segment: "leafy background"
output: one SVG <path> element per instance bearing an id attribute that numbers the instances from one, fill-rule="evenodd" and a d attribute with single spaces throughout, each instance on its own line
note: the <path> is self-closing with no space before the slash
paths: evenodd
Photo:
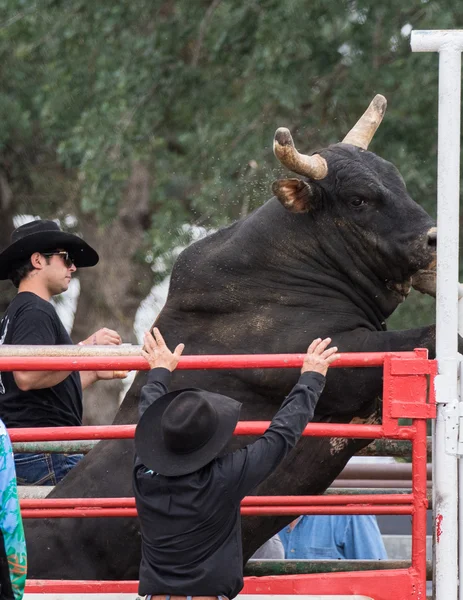
<path id="1" fill-rule="evenodd" d="M 437 93 L 438 56 L 431 53 L 411 54 L 409 37 L 412 29 L 461 28 L 463 18 L 457 4 L 448 0 L 371 1 L 269 0 L 148 0 L 121 1 L 0 0 L 0 246 L 6 246 L 18 214 L 60 219 L 62 226 L 81 234 L 98 248 L 103 259 L 97 268 L 80 273 L 80 291 L 72 332 L 76 341 L 104 324 L 120 330 L 126 342 L 134 341 L 133 324 L 137 310 L 153 286 L 169 273 L 175 251 L 203 228 L 216 228 L 245 215 L 270 197 L 270 184 L 283 173 L 271 151 L 274 129 L 285 125 L 293 131 L 297 147 L 309 150 L 340 141 L 377 92 L 386 95 L 390 106 L 370 148 L 399 167 L 413 197 L 435 216 L 436 192 Z M 415 293 L 390 319 L 389 327 L 410 327 L 434 320 L 434 301 Z M 5 284 L 0 289 L 0 313 L 15 290 Z M 114 404 L 114 391 L 109 391 L 107 402 Z"/>

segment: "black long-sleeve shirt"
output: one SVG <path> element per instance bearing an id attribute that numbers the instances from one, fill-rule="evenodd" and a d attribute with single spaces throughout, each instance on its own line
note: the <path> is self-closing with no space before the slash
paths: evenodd
<path id="1" fill-rule="evenodd" d="M 142 533 L 142 558 L 140 568 L 139 594 L 218 595 L 234 598 L 243 587 L 240 505 L 241 500 L 268 476 L 295 445 L 308 422 L 312 419 L 317 401 L 324 387 L 325 377 L 315 372 L 308 372 L 303 374 L 278 411 L 264 435 L 244 448 L 217 458 L 193 473 L 177 477 L 166 477 L 149 470 L 136 458 L 133 475 L 133 486 Z M 170 381 L 170 371 L 158 367 L 150 372 L 147 385 L 142 388 L 140 402 L 140 414 L 159 397 L 167 392 Z"/>

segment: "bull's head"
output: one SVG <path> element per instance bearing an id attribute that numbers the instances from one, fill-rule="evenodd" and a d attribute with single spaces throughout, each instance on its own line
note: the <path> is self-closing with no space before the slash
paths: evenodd
<path id="1" fill-rule="evenodd" d="M 407 295 L 411 285 L 422 292 L 435 295 L 435 267 L 436 229 L 427 213 L 409 197 L 402 176 L 392 164 L 367 151 L 368 147 L 385 113 L 387 102 L 383 96 L 377 94 L 364 114 L 342 141 L 312 155 L 298 153 L 288 128 L 279 128 L 276 132 L 274 142 L 274 152 L 283 165 L 304 179 L 292 178 L 274 182 L 273 191 L 285 208 L 294 213 L 311 213 L 312 218 L 323 220 L 325 227 L 328 219 L 336 228 L 336 236 L 357 253 L 359 262 L 378 276 L 403 299 Z"/>

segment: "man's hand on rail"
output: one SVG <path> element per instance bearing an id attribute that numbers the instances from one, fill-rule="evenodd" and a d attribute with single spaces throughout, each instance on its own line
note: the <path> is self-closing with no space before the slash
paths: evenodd
<path id="1" fill-rule="evenodd" d="M 334 361 L 338 359 L 340 355 L 336 354 L 338 349 L 336 346 L 329 348 L 327 348 L 331 342 L 331 338 L 327 338 L 323 340 L 321 338 L 317 338 L 310 344 L 302 366 L 301 373 L 310 371 L 319 373 L 325 376 L 329 367 Z"/>
<path id="2" fill-rule="evenodd" d="M 119 371 L 84 371 L 80 372 L 82 388 L 85 389 L 94 383 L 99 380 L 125 379 L 130 371 L 117 370 Z M 90 336 L 85 340 L 79 343 L 79 345 L 119 345 L 123 342 L 117 331 L 104 327 L 99 330 Z"/>
<path id="3" fill-rule="evenodd" d="M 99 330 L 80 343 L 79 345 L 120 345 L 122 341 L 121 337 L 117 331 L 104 327 Z"/>
<path id="4" fill-rule="evenodd" d="M 145 332 L 144 337 L 144 345 L 142 349 L 142 356 L 146 359 L 149 364 L 151 369 L 162 367 L 172 371 L 177 367 L 180 358 L 185 346 L 181 342 L 172 353 L 167 346 L 163 337 L 158 329 L 154 327 L 151 334 L 150 332 Z"/>
<path id="5" fill-rule="evenodd" d="M 115 371 L 111 370 L 110 371 L 105 370 L 101 371 L 80 371 L 81 383 L 83 389 L 87 388 L 94 383 L 99 380 L 103 380 L 124 379 L 129 375 L 129 371 L 123 371 L 119 370 Z"/>
<path id="6" fill-rule="evenodd" d="M 113 371 L 96 371 L 97 379 L 100 380 L 123 379 L 125 379 L 128 375 L 130 371 L 126 370 L 115 370 Z"/>

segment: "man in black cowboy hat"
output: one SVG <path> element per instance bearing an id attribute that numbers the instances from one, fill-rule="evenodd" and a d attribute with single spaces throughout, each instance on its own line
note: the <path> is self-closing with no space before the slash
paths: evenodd
<path id="1" fill-rule="evenodd" d="M 142 536 L 142 559 L 140 569 L 139 593 L 151 600 L 211 599 L 223 596 L 231 599 L 239 593 L 243 586 L 240 516 L 240 502 L 272 472 L 298 441 L 305 427 L 313 416 L 316 404 L 324 386 L 327 369 L 338 357 L 336 347 L 327 349 L 331 339 L 315 339 L 308 349 L 298 382 L 283 403 L 266 433 L 253 443 L 233 453 L 221 454 L 230 441 L 239 417 L 241 404 L 228 397 L 198 389 L 185 389 L 169 392 L 170 372 L 176 368 L 184 347 L 182 343 L 171 353 L 156 327 L 152 334 L 145 333 L 143 355 L 152 367 L 146 385 L 142 388 L 140 400 L 141 417 L 135 435 L 136 456 L 133 474 L 133 485 Z"/>
<path id="2" fill-rule="evenodd" d="M 73 344 L 49 299 L 67 290 L 76 268 L 95 266 L 99 259 L 97 252 L 78 236 L 61 231 L 56 222 L 45 220 L 34 220 L 19 227 L 12 233 L 10 245 L 0 254 L 0 280 L 11 279 L 19 291 L 7 309 L 0 324 L 0 344 L 62 345 Z M 82 425 L 82 389 L 99 379 L 121 378 L 126 376 L 126 372 L 78 372 L 46 371 L 32 372 L 19 371 L 0 373 L 0 416 L 8 428 Z M 36 485 L 56 484 L 80 459 L 83 455 L 39 454 L 16 454 L 15 459 L 18 483 Z M 121 344 L 121 338 L 116 331 L 102 328 L 81 344 Z"/>

